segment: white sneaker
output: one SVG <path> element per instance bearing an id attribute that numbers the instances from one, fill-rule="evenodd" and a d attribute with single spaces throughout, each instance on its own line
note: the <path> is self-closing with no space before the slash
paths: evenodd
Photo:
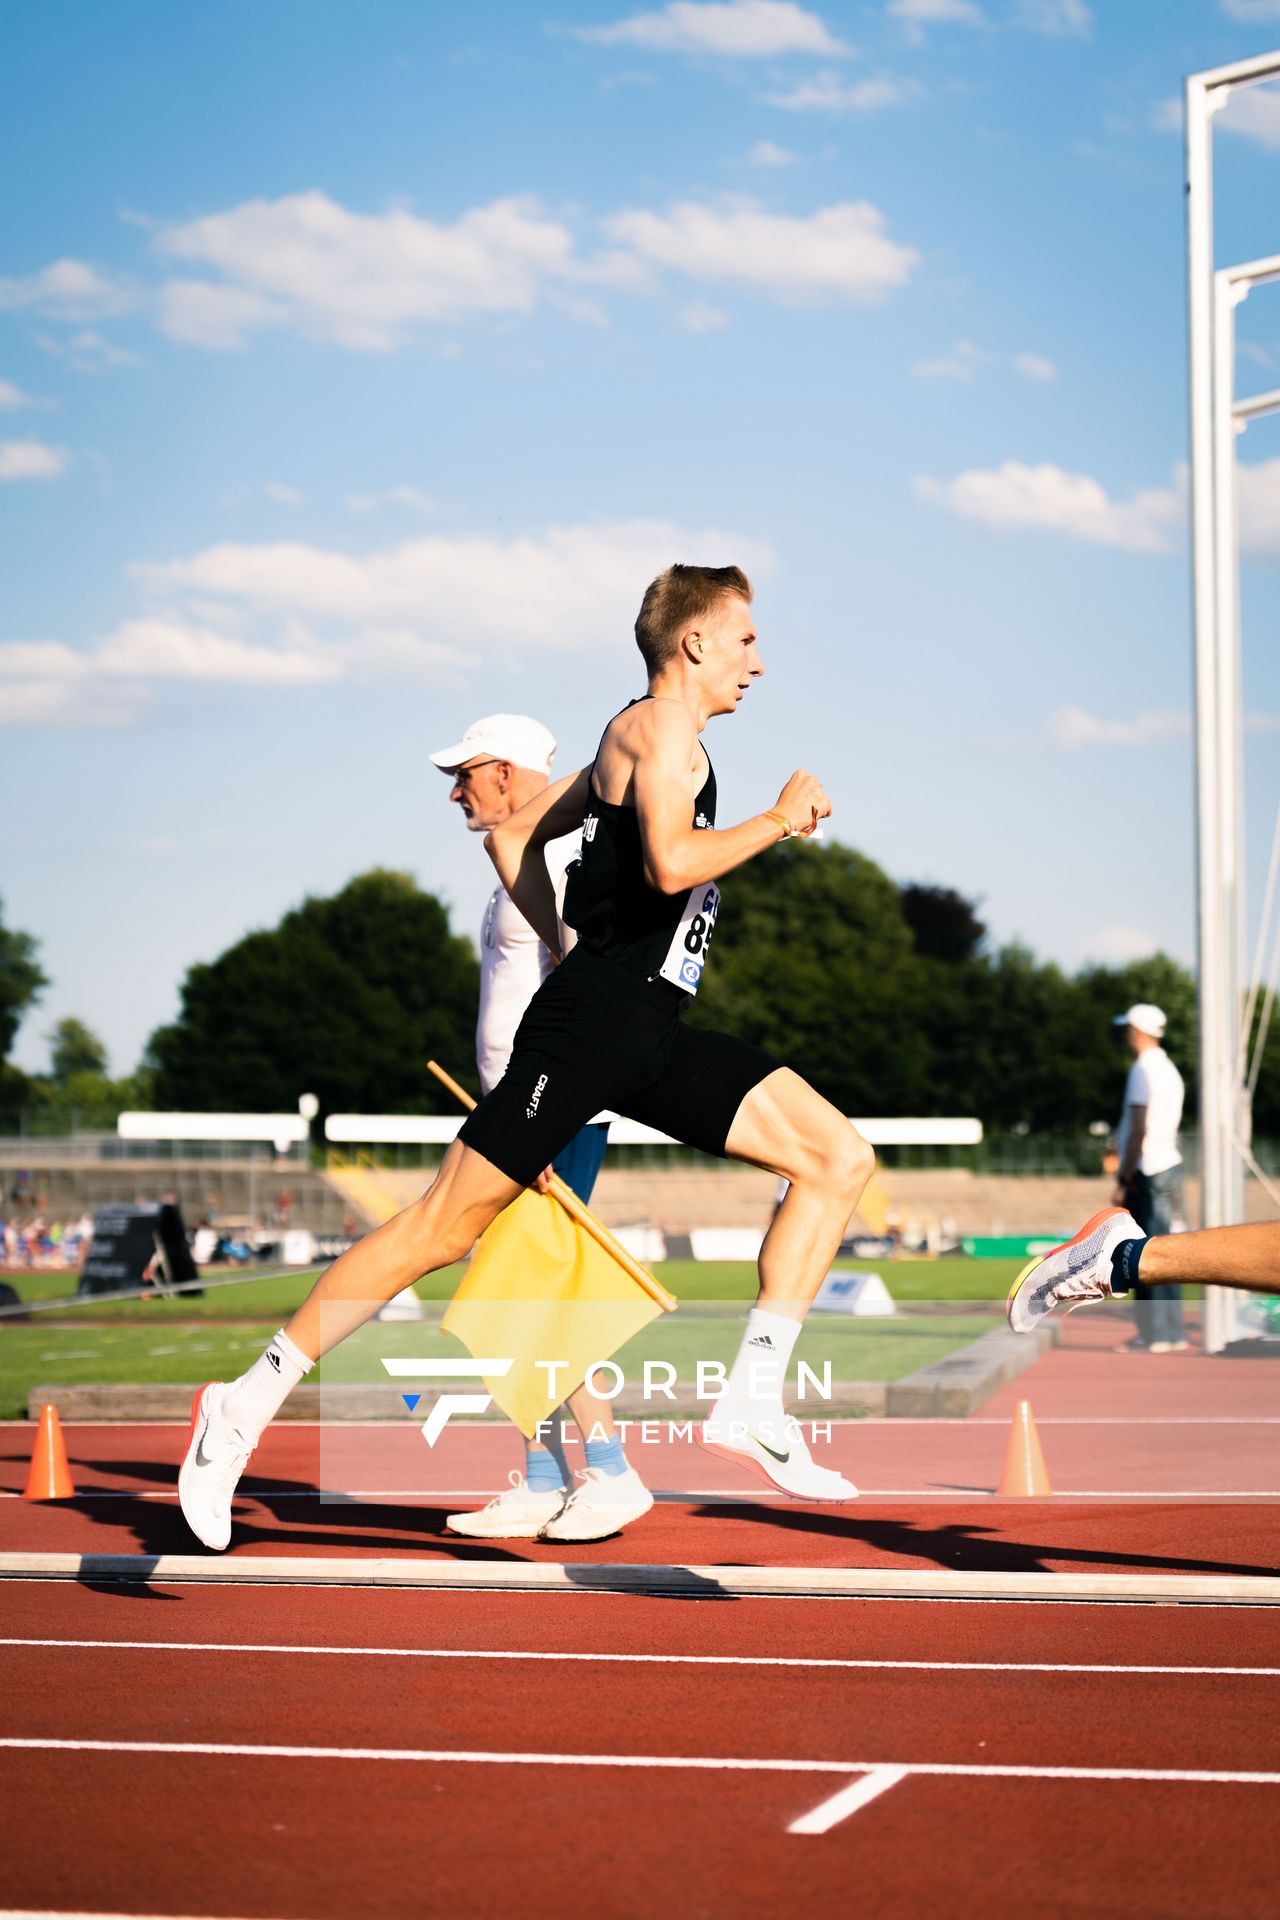
<path id="1" fill-rule="evenodd" d="M 795 1420 L 786 1420 L 784 1434 L 778 1434 L 773 1423 L 760 1421 L 768 1436 L 764 1437 L 740 1420 L 714 1416 L 703 1422 L 697 1437 L 707 1451 L 750 1468 L 771 1485 L 794 1499 L 823 1502 L 846 1502 L 858 1497 L 858 1488 L 841 1474 L 815 1464 Z"/>
<path id="2" fill-rule="evenodd" d="M 1031 1331 L 1059 1304 L 1070 1310 L 1088 1302 L 1113 1298 L 1111 1283 L 1112 1253 L 1122 1241 L 1146 1237 L 1131 1214 L 1124 1209 L 1113 1207 L 1102 1210 L 1087 1221 L 1073 1239 L 1025 1266 L 1016 1278 L 1007 1297 L 1006 1312 L 1010 1327 L 1019 1334 Z"/>
<path id="3" fill-rule="evenodd" d="M 220 1552 L 229 1544 L 231 1525 L 231 1504 L 239 1480 L 255 1449 L 242 1433 L 222 1416 L 222 1405 L 228 1386 L 215 1381 L 200 1388 L 195 1395 L 187 1450 L 179 1472 L 178 1487 L 181 1510 L 192 1531 L 205 1546 Z"/>
<path id="4" fill-rule="evenodd" d="M 543 1527 L 540 1537 L 545 1540 L 585 1542 L 608 1538 L 649 1511 L 654 1503 L 653 1496 L 634 1468 L 628 1467 L 624 1473 L 611 1475 L 600 1467 L 588 1467 L 577 1474 L 581 1483 L 568 1498 L 562 1510 Z"/>
<path id="5" fill-rule="evenodd" d="M 444 1525 L 451 1531 L 462 1536 L 482 1538 L 536 1538 L 547 1523 L 559 1513 L 566 1499 L 564 1488 L 551 1490 L 531 1489 L 520 1471 L 514 1469 L 509 1475 L 509 1486 L 481 1508 L 448 1516 Z"/>

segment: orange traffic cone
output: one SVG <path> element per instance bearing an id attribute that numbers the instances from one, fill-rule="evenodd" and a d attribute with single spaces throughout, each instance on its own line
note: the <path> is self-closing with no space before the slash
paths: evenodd
<path id="1" fill-rule="evenodd" d="M 1029 1401 L 1023 1400 L 1018 1403 L 1008 1440 L 997 1493 L 1002 1498 L 1035 1498 L 1050 1496 L 1051 1490 L 1043 1455 Z"/>
<path id="2" fill-rule="evenodd" d="M 41 1410 L 37 1434 L 23 1499 L 43 1501 L 76 1497 L 70 1473 L 65 1445 L 56 1406 L 47 1402 Z"/>

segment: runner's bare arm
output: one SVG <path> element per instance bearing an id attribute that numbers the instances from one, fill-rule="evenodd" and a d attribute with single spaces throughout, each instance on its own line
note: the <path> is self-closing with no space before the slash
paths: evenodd
<path id="1" fill-rule="evenodd" d="M 515 904 L 557 960 L 561 955 L 559 922 L 555 892 L 543 852 L 545 844 L 581 826 L 586 808 L 590 775 L 590 768 L 551 784 L 487 834 L 484 843 L 500 879 Z"/>
<path id="2" fill-rule="evenodd" d="M 691 715 L 674 701 L 654 702 L 631 727 L 626 748 L 633 757 L 632 787 L 648 884 L 665 894 L 677 894 L 725 875 L 785 836 L 782 822 L 771 813 L 761 813 L 735 827 L 721 830 L 697 829 L 691 823 L 695 784 L 692 766 L 697 733 Z M 797 771 L 786 784 L 774 810 L 792 827 L 806 833 L 832 811 L 826 794 L 813 776 Z"/>

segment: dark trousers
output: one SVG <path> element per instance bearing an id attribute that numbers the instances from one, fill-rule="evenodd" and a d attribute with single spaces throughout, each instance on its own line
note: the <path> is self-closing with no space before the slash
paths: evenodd
<path id="1" fill-rule="evenodd" d="M 1174 1206 L 1181 1181 L 1181 1167 L 1176 1167 L 1153 1175 L 1135 1174 L 1127 1193 L 1129 1210 L 1147 1236 L 1167 1234 L 1171 1230 Z M 1139 1337 L 1148 1344 L 1156 1342 L 1179 1342 L 1185 1339 L 1180 1287 L 1173 1285 L 1145 1286 L 1140 1281 L 1133 1291 Z"/>

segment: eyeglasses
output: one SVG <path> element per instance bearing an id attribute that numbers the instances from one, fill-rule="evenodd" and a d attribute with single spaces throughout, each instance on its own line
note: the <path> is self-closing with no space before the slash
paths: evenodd
<path id="1" fill-rule="evenodd" d="M 492 757 L 454 770 L 454 784 L 459 787 L 466 788 L 470 786 L 472 775 L 484 767 L 499 763 L 498 757 Z"/>

